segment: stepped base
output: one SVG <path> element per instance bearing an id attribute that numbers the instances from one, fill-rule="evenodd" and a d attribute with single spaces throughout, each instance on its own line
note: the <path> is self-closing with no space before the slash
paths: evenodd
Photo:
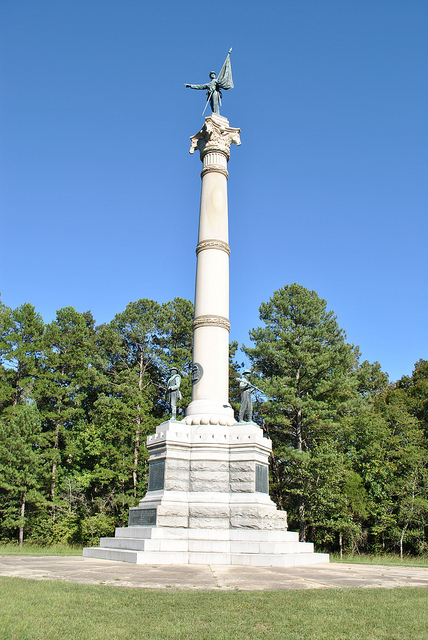
<path id="1" fill-rule="evenodd" d="M 287 531 L 287 513 L 278 509 L 269 496 L 268 471 L 271 443 L 255 423 L 211 424 L 212 414 L 209 420 L 205 417 L 195 424 L 191 421 L 167 421 L 158 426 L 155 434 L 148 437 L 147 445 L 150 453 L 148 491 L 137 507 L 130 507 L 128 527 L 116 528 L 115 537 L 101 538 L 100 548 L 85 548 L 83 556 L 141 564 L 208 564 L 288 567 L 328 562 L 328 554 L 314 553 L 313 543 L 299 543 L 298 533 Z"/>
<path id="2" fill-rule="evenodd" d="M 298 541 L 298 534 L 294 532 L 273 530 L 220 529 L 215 530 L 197 529 L 128 527 L 116 529 L 115 538 L 101 538 L 99 548 L 84 548 L 83 556 L 139 564 L 203 564 L 290 567 L 330 562 L 328 554 L 314 553 L 313 543 L 302 543 Z"/>

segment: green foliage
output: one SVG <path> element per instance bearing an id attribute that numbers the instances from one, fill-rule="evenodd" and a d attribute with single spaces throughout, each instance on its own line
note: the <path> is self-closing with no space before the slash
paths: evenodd
<path id="1" fill-rule="evenodd" d="M 273 464 L 276 483 L 274 490 L 279 505 L 284 508 L 287 496 L 292 493 L 298 506 L 298 517 L 301 540 L 305 540 L 309 521 L 327 545 L 331 542 L 340 525 L 347 530 L 356 529 L 358 525 L 350 523 L 341 485 L 342 465 L 333 448 L 342 418 L 356 411 L 362 402 L 358 389 L 358 350 L 345 342 L 345 333 L 339 327 L 333 312 L 327 310 L 327 303 L 314 292 L 294 283 L 276 291 L 269 302 L 260 306 L 260 318 L 265 325 L 249 332 L 254 347 L 244 349 L 252 363 L 253 369 L 260 377 L 260 385 L 270 398 L 261 411 L 274 446 Z M 330 464 L 338 470 L 337 484 L 332 477 L 323 479 L 322 464 Z M 329 500 L 329 509 L 323 509 L 322 503 Z M 331 460 L 322 462 L 328 450 Z M 323 498 L 322 488 L 331 495 Z"/>
<path id="2" fill-rule="evenodd" d="M 3 539 L 17 538 L 17 532 L 21 527 L 22 535 L 27 519 L 25 511 L 36 506 L 44 501 L 40 489 L 42 461 L 40 448 L 41 442 L 41 433 L 40 416 L 34 404 L 25 404 L 11 407 L 0 416 L 0 512 L 1 530 L 0 534 Z"/>
<path id="3" fill-rule="evenodd" d="M 249 356 L 254 370 L 261 378 L 261 386 L 271 400 L 266 405 L 264 413 L 272 435 L 288 446 L 295 446 L 299 451 L 310 450 L 317 440 L 331 438 L 342 416 L 358 407 L 357 380 L 355 374 L 358 358 L 358 352 L 355 347 L 346 343 L 344 331 L 340 329 L 332 312 L 327 310 L 325 302 L 314 292 L 294 283 L 276 291 L 269 302 L 260 305 L 260 318 L 265 325 L 250 331 L 250 337 L 255 346 L 244 348 L 245 353 Z"/>
<path id="4" fill-rule="evenodd" d="M 99 488 L 95 501 L 104 509 L 107 503 L 116 515 L 120 524 L 126 524 L 128 508 L 136 503 L 146 490 L 148 453 L 144 443 L 147 436 L 165 416 L 168 409 L 165 402 L 166 386 L 170 366 L 175 365 L 183 372 L 183 397 L 190 399 L 189 375 L 191 362 L 191 330 L 192 304 L 176 297 L 172 302 L 161 305 L 154 301 L 145 299 L 129 304 L 123 313 L 117 314 L 110 324 L 99 328 L 97 340 L 101 358 L 98 368 L 98 396 L 93 404 L 92 419 L 88 427 L 91 433 L 84 436 L 87 443 L 85 450 L 87 457 L 92 459 L 93 477 L 91 486 Z"/>
<path id="5" fill-rule="evenodd" d="M 237 341 L 232 341 L 229 345 L 229 400 L 236 416 L 239 412 L 240 402 L 240 389 L 238 379 L 240 377 L 239 366 L 236 360 L 236 354 L 239 345 Z"/>
<path id="6" fill-rule="evenodd" d="M 362 548 L 374 550 L 394 549 L 423 552 L 427 543 L 427 467 L 426 412 L 428 393 L 428 363 L 420 360 L 411 379 L 404 378 L 395 385 L 388 386 L 388 379 L 378 363 L 360 362 L 358 350 L 347 343 L 334 315 L 315 292 L 293 284 L 276 291 L 269 302 L 260 306 L 260 318 L 265 324 L 249 333 L 254 346 L 244 349 L 251 361 L 253 370 L 258 377 L 257 385 L 265 390 L 270 399 L 260 410 L 260 416 L 273 443 L 271 492 L 279 507 L 288 510 L 291 527 L 299 527 L 302 540 L 308 536 L 327 550 L 347 548 L 355 552 Z"/>
<path id="7" fill-rule="evenodd" d="M 275 451 L 273 459 L 273 482 L 271 486 L 274 496 L 288 512 L 289 526 L 292 530 L 302 526 L 302 522 L 308 538 L 326 550 L 336 549 L 340 539 L 353 549 L 362 537 L 362 521 L 366 511 L 366 493 L 360 477 L 352 469 L 347 457 L 338 451 L 334 443 L 324 442 L 314 446 L 310 452 L 300 452 L 290 447 Z"/>
<path id="8" fill-rule="evenodd" d="M 0 468 L 3 472 L 0 482 L 0 538 L 11 539 L 25 526 L 26 536 L 47 544 L 89 541 L 104 531 L 112 532 L 115 524 L 127 524 L 128 509 L 145 493 L 148 455 L 144 439 L 168 413 L 165 396 L 170 365 L 178 366 L 183 376 L 183 402 L 190 402 L 190 381 L 193 305 L 188 301 L 177 298 L 163 305 L 144 299 L 131 303 L 107 325 L 96 328 L 90 312 L 80 313 L 71 307 L 58 310 L 55 320 L 46 325 L 31 305 L 26 304 L 14 311 L 0 304 Z"/>
<path id="9" fill-rule="evenodd" d="M 177 298 L 164 304 L 144 298 L 130 304 L 109 323 L 96 328 L 90 312 L 80 313 L 71 307 L 62 308 L 48 325 L 29 303 L 12 310 L 0 302 L 0 540 L 30 540 L 45 544 L 95 544 L 100 535 L 111 535 L 115 526 L 127 524 L 128 511 L 146 492 L 148 459 L 145 439 L 169 414 L 165 396 L 170 367 L 177 366 L 182 377 L 181 413 L 191 400 L 192 321 L 193 307 L 189 301 Z M 391 385 L 378 363 L 360 362 L 358 349 L 350 344 L 324 299 L 295 283 L 275 292 L 270 300 L 260 306 L 261 326 L 250 332 L 252 346 L 244 349 L 252 365 L 254 383 L 266 392 L 268 401 L 255 403 L 255 417 L 273 441 L 270 490 L 279 507 L 288 511 L 289 525 L 327 551 L 421 554 L 428 552 L 428 360 L 417 361 L 413 373 Z M 230 402 L 237 413 L 240 402 L 238 344 L 231 342 L 229 366 Z"/>
<path id="10" fill-rule="evenodd" d="M 100 537 L 114 535 L 115 522 L 115 518 L 104 513 L 97 513 L 96 515 L 85 517 L 81 523 L 81 540 L 85 543 L 91 546 L 95 546 L 99 545 Z"/>
<path id="11" fill-rule="evenodd" d="M 397 382 L 396 389 L 402 392 L 403 403 L 405 403 L 410 414 L 417 418 L 425 434 L 425 437 L 428 438 L 428 361 L 420 359 L 415 365 L 415 368 L 411 377 L 404 376 Z"/>
<path id="12" fill-rule="evenodd" d="M 40 357 L 41 339 L 44 328 L 43 320 L 32 305 L 27 303 L 13 310 L 1 304 L 0 311 L 0 361 L 1 367 L 0 390 L 0 407 L 14 406 L 31 398 L 34 381 L 38 371 L 38 364 Z"/>

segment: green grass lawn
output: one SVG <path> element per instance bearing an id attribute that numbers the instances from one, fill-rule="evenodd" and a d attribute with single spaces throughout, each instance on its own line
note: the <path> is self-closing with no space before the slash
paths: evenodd
<path id="1" fill-rule="evenodd" d="M 360 564 L 394 565 L 424 567 L 428 567 L 428 556 L 422 556 L 414 557 L 406 556 L 402 561 L 398 555 L 392 554 L 364 554 L 358 555 L 352 554 L 343 554 L 342 560 L 338 554 L 330 554 L 330 562 L 338 562 Z M 78 545 L 73 545 L 59 544 L 47 546 L 24 542 L 23 547 L 20 549 L 17 543 L 0 543 L 0 555 L 21 555 L 44 556 L 50 555 L 61 556 L 82 556 L 83 547 Z"/>
<path id="2" fill-rule="evenodd" d="M 428 556 L 424 555 L 415 557 L 409 556 L 405 556 L 402 561 L 399 555 L 391 554 L 363 554 L 359 555 L 343 554 L 342 560 L 338 554 L 330 554 L 330 562 L 337 562 L 359 564 L 365 564 L 382 565 L 395 566 L 428 567 Z"/>
<path id="3" fill-rule="evenodd" d="M 56 581 L 39 581 L 1 577 L 0 582 L 0 638 L 11 640 L 130 640 L 148 639 L 165 640 L 254 640 L 258 639 L 281 640 L 428 640 L 428 589 L 423 588 L 318 590 L 242 592 L 151 590 L 74 584 Z"/>
<path id="4" fill-rule="evenodd" d="M 51 545 L 47 546 L 24 542 L 24 543 L 21 549 L 17 543 L 0 543 L 0 555 L 20 555 L 43 556 L 53 555 L 56 556 L 82 556 L 83 550 L 82 546 L 59 544 Z"/>

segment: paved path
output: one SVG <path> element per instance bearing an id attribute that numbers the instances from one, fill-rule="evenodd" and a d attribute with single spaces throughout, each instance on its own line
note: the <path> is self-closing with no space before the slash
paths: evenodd
<path id="1" fill-rule="evenodd" d="M 335 563 L 293 568 L 189 565 L 139 565 L 82 557 L 38 556 L 0 556 L 0 576 L 7 576 L 38 579 L 62 580 L 77 583 L 160 589 L 168 588 L 202 590 L 206 589 L 229 590 L 239 589 L 246 590 L 332 588 L 355 587 L 378 587 L 389 588 L 405 586 L 419 586 L 428 587 L 428 569 L 412 567 L 345 564 Z"/>

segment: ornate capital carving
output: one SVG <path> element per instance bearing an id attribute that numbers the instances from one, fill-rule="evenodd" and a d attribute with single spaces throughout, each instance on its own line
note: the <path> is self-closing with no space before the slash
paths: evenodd
<path id="1" fill-rule="evenodd" d="M 239 146 L 241 144 L 240 137 L 240 129 L 229 127 L 229 121 L 225 118 L 213 114 L 205 118 L 205 123 L 201 130 L 196 134 L 190 138 L 191 142 L 190 153 L 194 153 L 195 149 L 200 150 L 201 161 L 208 152 L 217 151 L 223 153 L 229 161 L 230 154 L 230 146 L 233 142 Z"/>
<path id="2" fill-rule="evenodd" d="M 199 242 L 196 248 L 196 255 L 203 250 L 208 249 L 216 249 L 221 250 L 225 252 L 230 256 L 230 248 L 227 243 L 220 240 L 213 239 L 210 239 Z"/>
<path id="3" fill-rule="evenodd" d="M 193 330 L 194 330 L 200 327 L 209 326 L 214 326 L 223 328 L 229 331 L 231 326 L 229 320 L 223 316 L 213 315 L 201 315 L 194 319 L 193 324 Z"/>

